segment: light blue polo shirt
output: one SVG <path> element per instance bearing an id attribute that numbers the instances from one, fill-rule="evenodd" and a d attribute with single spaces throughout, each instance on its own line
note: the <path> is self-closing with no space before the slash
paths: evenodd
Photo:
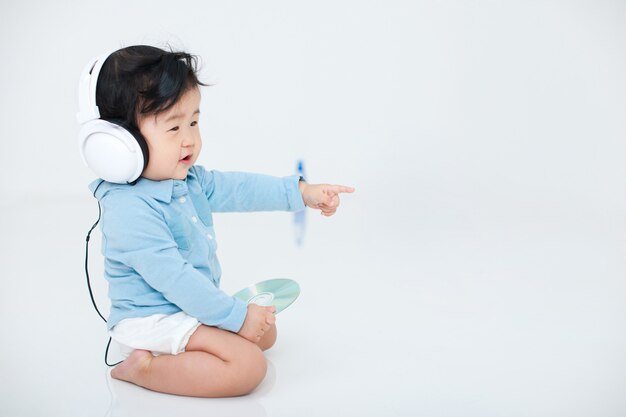
<path id="1" fill-rule="evenodd" d="M 172 314 L 182 311 L 198 319 L 201 323 L 235 332 L 240 330 L 247 312 L 247 304 L 219 290 L 221 270 L 216 254 L 217 247 L 211 212 L 236 212 L 281 210 L 298 211 L 305 208 L 298 185 L 299 175 L 281 178 L 250 173 L 208 171 L 200 166 L 192 166 L 185 180 L 172 180 L 156 181 L 140 178 L 135 185 L 107 183 L 97 179 L 88 186 L 96 195 L 102 207 L 100 227 L 102 234 L 102 252 L 105 259 L 105 276 L 109 284 L 109 295 L 112 305 L 107 325 L 110 329 L 123 319 L 149 316 L 153 314 Z"/>

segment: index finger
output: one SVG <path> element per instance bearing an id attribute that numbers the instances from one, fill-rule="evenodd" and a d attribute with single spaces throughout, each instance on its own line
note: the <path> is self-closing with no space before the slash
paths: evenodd
<path id="1" fill-rule="evenodd" d="M 351 193 L 355 191 L 354 187 L 345 186 L 341 185 L 331 185 L 330 187 L 330 191 L 336 193 L 336 194 L 341 193 Z"/>

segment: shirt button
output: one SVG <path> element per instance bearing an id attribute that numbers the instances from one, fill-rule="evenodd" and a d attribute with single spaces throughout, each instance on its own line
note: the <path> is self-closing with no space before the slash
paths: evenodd
<path id="1" fill-rule="evenodd" d="M 213 236 L 211 234 L 207 234 L 208 239 L 211 240 L 213 239 Z"/>
<path id="2" fill-rule="evenodd" d="M 186 202 L 186 198 L 185 197 L 181 197 L 178 199 L 179 203 L 184 203 Z"/>
<path id="3" fill-rule="evenodd" d="M 193 223 L 197 223 L 198 220 L 196 216 L 193 216 L 191 219 Z"/>

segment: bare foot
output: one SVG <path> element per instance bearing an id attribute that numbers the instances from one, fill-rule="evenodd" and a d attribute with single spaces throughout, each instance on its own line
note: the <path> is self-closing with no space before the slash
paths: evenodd
<path id="1" fill-rule="evenodd" d="M 124 361 L 111 370 L 111 375 L 113 378 L 134 383 L 141 374 L 148 369 L 153 358 L 153 356 L 151 352 L 144 350 L 134 350 Z"/>

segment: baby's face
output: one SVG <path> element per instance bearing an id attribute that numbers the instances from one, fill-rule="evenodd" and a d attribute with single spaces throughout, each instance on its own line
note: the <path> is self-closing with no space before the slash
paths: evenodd
<path id="1" fill-rule="evenodd" d="M 155 116 L 151 114 L 140 119 L 138 124 L 141 132 L 145 138 L 148 146 L 149 156 L 148 164 L 142 174 L 143 177 L 153 180 L 182 179 L 186 178 L 189 168 L 194 164 L 198 157 L 202 146 L 198 123 L 199 115 L 200 93 L 198 88 L 193 88 L 184 94 L 176 104 L 166 111 Z"/>

